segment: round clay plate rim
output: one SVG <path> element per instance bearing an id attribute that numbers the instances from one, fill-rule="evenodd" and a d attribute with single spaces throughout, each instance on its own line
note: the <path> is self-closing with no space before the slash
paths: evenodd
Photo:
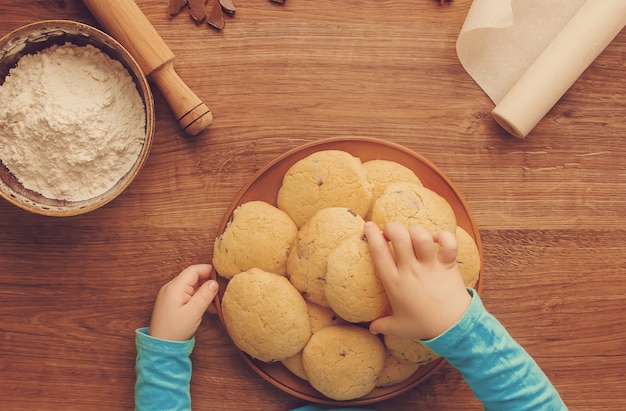
<path id="1" fill-rule="evenodd" d="M 382 159 L 396 161 L 412 169 L 422 181 L 423 185 L 443 196 L 451 205 L 457 217 L 457 224 L 468 232 L 474 239 L 479 251 L 481 266 L 478 282 L 474 288 L 481 293 L 484 280 L 482 275 L 483 259 L 482 245 L 478 229 L 467 203 L 448 177 L 436 166 L 424 157 L 399 144 L 371 137 L 336 137 L 324 139 L 299 146 L 276 158 L 256 173 L 239 191 L 228 208 L 219 226 L 216 238 L 221 235 L 231 218 L 234 210 L 243 203 L 254 200 L 265 201 L 275 206 L 278 189 L 282 183 L 282 178 L 289 167 L 301 159 L 315 152 L 323 150 L 342 150 L 360 158 L 362 162 L 375 159 Z M 441 358 L 422 366 L 408 379 L 392 386 L 376 388 L 366 396 L 354 400 L 340 401 L 333 400 L 316 391 L 308 382 L 296 376 L 280 363 L 265 363 L 252 358 L 242 351 L 239 351 L 246 363 L 262 378 L 283 391 L 301 399 L 315 403 L 345 407 L 372 404 L 395 397 L 417 386 L 431 376 L 445 363 L 445 359 Z M 220 290 L 215 302 L 220 321 L 224 325 L 221 303 L 227 280 L 219 276 L 214 270 L 212 274 L 220 283 Z"/>

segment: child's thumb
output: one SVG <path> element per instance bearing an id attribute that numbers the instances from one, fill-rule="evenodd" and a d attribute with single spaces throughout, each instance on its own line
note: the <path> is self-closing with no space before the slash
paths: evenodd
<path id="1" fill-rule="evenodd" d="M 190 300 L 187 305 L 191 307 L 199 316 L 203 315 L 217 294 L 219 286 L 216 280 L 209 280 L 200 286 Z"/>
<path id="2" fill-rule="evenodd" d="M 388 334 L 392 331 L 393 327 L 393 322 L 394 324 L 393 317 L 382 317 L 375 320 L 370 323 L 369 329 L 371 333 L 376 334 Z"/>

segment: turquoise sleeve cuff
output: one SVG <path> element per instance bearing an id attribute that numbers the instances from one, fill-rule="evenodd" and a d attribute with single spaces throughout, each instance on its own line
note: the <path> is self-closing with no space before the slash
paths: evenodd
<path id="1" fill-rule="evenodd" d="M 460 371 L 478 399 L 482 401 L 486 410 L 534 410 L 559 411 L 567 409 L 554 387 L 535 361 L 509 334 L 501 323 L 485 309 L 481 300 L 475 290 L 469 289 L 472 300 L 466 312 L 458 322 L 441 335 L 433 339 L 422 342 L 444 358 L 454 367 Z"/>
<path id="2" fill-rule="evenodd" d="M 195 343 L 195 337 L 193 337 L 189 340 L 185 341 L 172 341 L 156 338 L 149 335 L 149 328 L 147 327 L 136 329 L 136 345 L 138 350 L 141 349 L 147 352 L 155 351 L 162 354 L 181 355 L 189 356 L 193 350 Z"/>
<path id="3" fill-rule="evenodd" d="M 137 354 L 136 362 L 135 411 L 187 411 L 191 409 L 190 385 L 192 368 L 190 356 L 195 344 L 195 339 L 179 342 L 162 340 L 148 335 L 148 328 L 141 328 L 135 331 Z"/>

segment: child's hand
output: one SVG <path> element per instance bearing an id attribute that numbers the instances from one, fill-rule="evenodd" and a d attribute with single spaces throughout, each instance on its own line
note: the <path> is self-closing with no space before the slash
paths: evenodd
<path id="1" fill-rule="evenodd" d="M 196 332 L 202 320 L 204 314 L 218 292 L 218 283 L 214 280 L 209 280 L 211 266 L 206 264 L 189 266 L 177 276 L 161 288 L 156 299 L 150 325 L 149 334 L 156 338 L 172 341 L 184 341 L 190 339 Z"/>
<path id="2" fill-rule="evenodd" d="M 457 245 L 456 238 L 452 233 L 445 231 L 433 234 L 418 226 L 407 228 L 398 223 L 391 222 L 386 225 L 382 234 L 374 223 L 366 222 L 365 231 L 376 269 L 392 306 L 393 314 L 373 321 L 370 325 L 370 332 L 375 333 L 391 334 L 413 339 L 432 339 L 443 333 L 461 318 L 469 306 L 471 298 L 465 287 L 460 273 L 456 265 Z M 389 248 L 386 239 L 390 240 L 393 250 Z"/>

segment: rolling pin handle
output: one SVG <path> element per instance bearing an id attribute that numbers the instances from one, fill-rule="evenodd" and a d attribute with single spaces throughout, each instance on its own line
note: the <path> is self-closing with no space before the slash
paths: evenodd
<path id="1" fill-rule="evenodd" d="M 174 69 L 172 60 L 149 73 L 149 78 L 155 82 L 158 86 L 171 109 L 181 128 L 189 135 L 196 135 L 203 131 L 211 124 L 213 117 L 209 108 L 193 92 L 179 76 Z"/>
<path id="2" fill-rule="evenodd" d="M 195 135 L 207 128 L 212 121 L 212 114 L 208 108 L 191 90 L 183 81 L 174 70 L 173 65 L 174 55 L 167 45 L 138 6 L 134 0 L 83 0 L 83 2 L 104 28 L 119 42 L 124 46 L 135 59 L 146 76 L 155 82 L 163 94 L 180 125 L 187 134 Z"/>
<path id="3" fill-rule="evenodd" d="M 201 132 L 211 124 L 212 120 L 212 114 L 209 108 L 204 103 L 200 103 L 182 117 L 177 119 L 180 126 L 187 134 L 195 135 Z"/>

